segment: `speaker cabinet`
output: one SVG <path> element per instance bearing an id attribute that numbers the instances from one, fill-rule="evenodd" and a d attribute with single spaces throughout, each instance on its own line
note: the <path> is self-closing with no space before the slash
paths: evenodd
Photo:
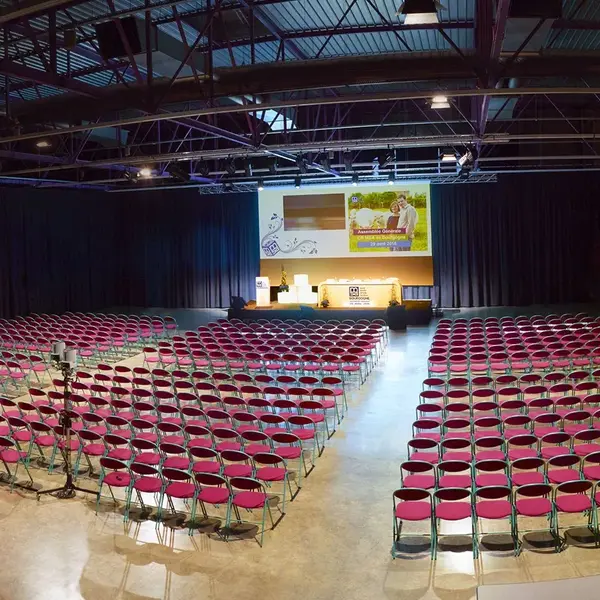
<path id="1" fill-rule="evenodd" d="M 124 44 L 115 21 L 110 21 L 95 25 L 95 27 L 101 56 L 106 60 L 114 58 L 122 58 L 127 56 L 127 51 Z M 137 20 L 131 16 L 119 19 L 132 54 L 138 54 L 142 52 L 142 47 L 137 24 Z"/>

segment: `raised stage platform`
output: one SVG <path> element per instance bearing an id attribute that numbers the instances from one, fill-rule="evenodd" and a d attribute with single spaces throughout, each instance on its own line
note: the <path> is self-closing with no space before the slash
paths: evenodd
<path id="1" fill-rule="evenodd" d="M 391 330 L 404 330 L 409 325 L 427 325 L 432 318 L 430 302 L 416 301 L 412 304 L 404 305 L 386 308 L 370 308 L 366 307 L 348 308 L 319 308 L 311 306 L 294 304 L 288 305 L 281 305 L 275 302 L 270 308 L 257 307 L 252 304 L 241 310 L 228 309 L 228 319 L 236 318 L 246 321 L 256 321 L 262 319 L 270 320 L 277 319 L 291 319 L 296 320 L 305 319 L 310 321 L 335 319 L 341 321 L 348 319 L 356 320 L 361 319 L 384 319 Z"/>

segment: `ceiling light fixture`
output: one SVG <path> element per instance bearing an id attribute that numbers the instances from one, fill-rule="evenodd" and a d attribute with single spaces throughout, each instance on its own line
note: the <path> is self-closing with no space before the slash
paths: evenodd
<path id="1" fill-rule="evenodd" d="M 345 170 L 349 171 L 352 170 L 353 166 L 353 157 L 351 151 L 347 151 L 343 153 L 343 158 Z"/>
<path id="2" fill-rule="evenodd" d="M 38 141 L 35 143 L 36 147 L 42 149 L 51 147 L 51 144 L 49 140 L 45 139 L 42 139 Z"/>
<path id="3" fill-rule="evenodd" d="M 393 172 L 390 172 L 388 176 L 388 185 L 393 185 L 395 182 L 395 176 Z"/>
<path id="4" fill-rule="evenodd" d="M 359 181 L 359 177 L 358 173 L 353 173 L 352 178 L 352 185 L 356 187 L 358 185 Z"/>
<path id="5" fill-rule="evenodd" d="M 235 159 L 232 157 L 228 157 L 224 162 L 224 169 L 228 175 L 233 176 L 235 175 L 236 171 Z"/>
<path id="6" fill-rule="evenodd" d="M 151 178 L 153 173 L 152 174 L 152 169 L 149 167 L 142 167 L 138 172 L 138 176 L 144 178 Z"/>
<path id="7" fill-rule="evenodd" d="M 297 190 L 298 189 L 301 187 L 301 178 L 299 177 L 295 177 L 294 182 L 294 186 Z"/>
<path id="8" fill-rule="evenodd" d="M 263 191 L 264 189 L 264 181 L 263 179 L 259 179 L 257 183 L 257 190 L 259 191 Z"/>
<path id="9" fill-rule="evenodd" d="M 443 163 L 455 163 L 457 159 L 456 152 L 452 149 L 445 149 L 440 152 L 439 157 L 440 161 Z"/>
<path id="10" fill-rule="evenodd" d="M 404 24 L 409 25 L 432 24 L 439 23 L 438 11 L 444 8 L 438 0 L 405 0 L 400 7 L 396 14 L 400 16 L 404 16 Z"/>
<path id="11" fill-rule="evenodd" d="M 296 158 L 296 164 L 301 174 L 306 174 L 307 172 L 308 166 L 308 162 L 306 158 L 301 154 L 299 154 Z"/>
<path id="12" fill-rule="evenodd" d="M 450 104 L 448 98 L 443 95 L 437 95 L 432 98 L 431 103 L 431 108 L 435 110 L 444 109 L 450 108 Z"/>

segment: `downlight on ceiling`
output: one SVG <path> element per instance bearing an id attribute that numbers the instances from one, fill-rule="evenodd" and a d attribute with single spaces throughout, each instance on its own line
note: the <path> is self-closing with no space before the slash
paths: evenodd
<path id="1" fill-rule="evenodd" d="M 406 0 L 401 5 L 397 12 L 397 16 L 404 16 L 404 25 L 410 25 L 434 24 L 439 23 L 438 11 L 444 8 L 438 0 Z"/>
<path id="2" fill-rule="evenodd" d="M 444 149 L 439 153 L 439 158 L 442 163 L 456 163 L 457 159 L 456 152 L 452 149 Z"/>
<path id="3" fill-rule="evenodd" d="M 450 104 L 447 97 L 444 95 L 437 95 L 432 98 L 431 103 L 431 108 L 435 110 L 444 109 L 450 108 Z"/>

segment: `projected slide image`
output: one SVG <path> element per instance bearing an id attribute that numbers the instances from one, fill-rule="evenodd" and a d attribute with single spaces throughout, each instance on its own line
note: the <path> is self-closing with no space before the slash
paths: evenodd
<path id="1" fill-rule="evenodd" d="M 264 189 L 259 194 L 260 247 L 262 259 L 365 257 L 431 256 L 431 247 L 429 217 L 430 186 L 428 182 L 410 182 L 393 185 L 362 185 L 312 186 L 307 189 Z"/>
<path id="2" fill-rule="evenodd" d="M 283 205 L 284 231 L 315 230 L 345 230 L 345 195 L 341 193 L 323 193 L 325 194 L 283 195 Z"/>
<path id="3" fill-rule="evenodd" d="M 427 195 L 423 192 L 416 192 L 411 194 L 410 190 L 392 190 L 383 192 L 376 191 L 354 192 L 348 196 L 348 225 L 349 249 L 350 253 L 371 252 L 419 252 L 428 250 L 427 211 Z"/>

